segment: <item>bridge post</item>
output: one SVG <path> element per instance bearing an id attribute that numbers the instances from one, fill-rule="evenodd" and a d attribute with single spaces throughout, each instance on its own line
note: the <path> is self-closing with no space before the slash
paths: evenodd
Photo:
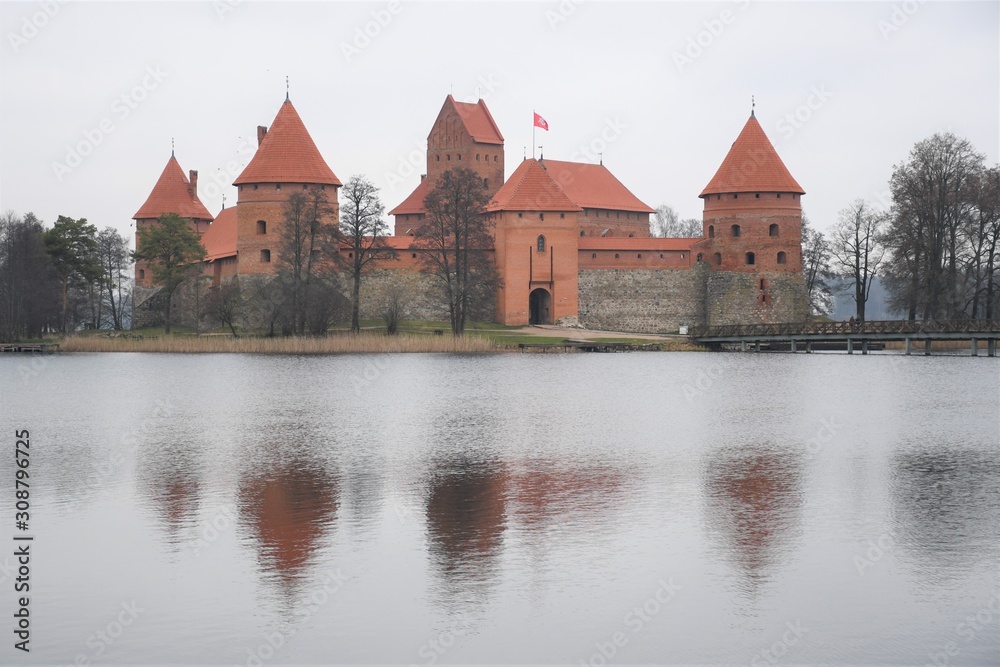
<path id="1" fill-rule="evenodd" d="M 796 341 L 793 337 L 790 341 L 790 351 L 793 353 L 797 353 L 797 348 Z"/>
<path id="2" fill-rule="evenodd" d="M 905 355 L 909 356 L 911 353 L 911 338 L 906 336 L 905 341 Z"/>
<path id="3" fill-rule="evenodd" d="M 931 352 L 931 348 L 932 340 L 928 337 L 924 342 L 924 356 L 930 356 Z"/>
<path id="4" fill-rule="evenodd" d="M 811 340 L 806 342 L 806 352 L 811 354 L 812 350 L 812 342 Z"/>
<path id="5" fill-rule="evenodd" d="M 746 353 L 747 349 L 746 340 L 742 338 L 740 342 L 741 346 L 741 351 Z"/>
<path id="6" fill-rule="evenodd" d="M 977 338 L 971 338 L 971 356 L 978 356 L 978 342 Z"/>
<path id="7" fill-rule="evenodd" d="M 862 354 L 867 356 L 868 352 L 868 340 L 863 338 L 862 343 Z"/>
<path id="8" fill-rule="evenodd" d="M 853 354 L 853 340 L 849 337 L 847 340 L 847 353 L 849 354 Z"/>
<path id="9" fill-rule="evenodd" d="M 988 357 L 995 357 L 996 353 L 996 339 L 988 339 L 987 350 Z"/>
<path id="10" fill-rule="evenodd" d="M 760 351 L 760 341 L 758 340 L 755 341 L 754 351 L 759 353 Z"/>

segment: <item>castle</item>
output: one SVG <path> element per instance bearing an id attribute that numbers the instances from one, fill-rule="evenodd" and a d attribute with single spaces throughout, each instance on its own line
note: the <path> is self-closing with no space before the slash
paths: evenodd
<path id="1" fill-rule="evenodd" d="M 801 188 L 781 161 L 753 112 L 718 169 L 699 196 L 703 201 L 703 235 L 698 238 L 652 238 L 648 227 L 653 210 L 627 189 L 604 165 L 525 158 L 504 181 L 504 139 L 484 101 L 464 103 L 447 96 L 427 139 L 426 170 L 415 190 L 389 212 L 395 218 L 394 235 L 387 239 L 396 257 L 378 260 L 364 284 L 361 309 L 371 316 L 380 291 L 395 281 L 404 281 L 425 297 L 436 288 L 431 277 L 419 272 L 421 250 L 410 246 L 425 215 L 424 198 L 448 169 L 467 167 L 479 175 L 491 198 L 485 212 L 493 226 L 493 248 L 489 251 L 503 283 L 496 293 L 495 320 L 508 325 L 554 323 L 609 330 L 667 332 L 688 325 L 800 321 L 809 315 L 802 271 L 801 240 Z M 258 126 L 256 154 L 233 183 L 238 189 L 237 204 L 212 217 L 197 196 L 197 171 L 186 176 L 173 154 L 145 203 L 134 216 L 138 228 L 155 222 L 161 213 L 173 212 L 189 220 L 207 250 L 202 270 L 216 285 L 238 276 L 268 275 L 276 270 L 271 258 L 288 195 L 314 185 L 326 191 L 336 217 L 340 180 L 325 162 L 291 101 L 286 97 L 270 127 Z M 414 298 L 409 316 L 419 319 L 445 318 L 443 306 L 430 298 Z M 156 292 L 149 266 L 136 264 L 137 306 Z"/>

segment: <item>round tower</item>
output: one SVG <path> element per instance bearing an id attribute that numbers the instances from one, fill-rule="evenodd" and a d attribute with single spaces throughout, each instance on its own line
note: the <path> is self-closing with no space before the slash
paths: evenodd
<path id="1" fill-rule="evenodd" d="M 250 162 L 233 183 L 238 189 L 237 206 L 237 272 L 241 275 L 274 273 L 277 256 L 280 230 L 284 217 L 286 204 L 291 194 L 316 186 L 327 193 L 328 202 L 333 210 L 331 223 L 339 219 L 338 189 L 342 184 L 324 160 L 290 100 L 286 98 L 270 127 L 257 126 L 258 148 Z"/>
<path id="2" fill-rule="evenodd" d="M 704 200 L 703 231 L 705 241 L 701 246 L 701 258 L 711 269 L 707 294 L 709 325 L 720 324 L 800 321 L 809 314 L 802 275 L 801 230 L 801 196 L 805 193 L 786 168 L 752 112 L 750 117 L 715 175 L 699 196 Z"/>

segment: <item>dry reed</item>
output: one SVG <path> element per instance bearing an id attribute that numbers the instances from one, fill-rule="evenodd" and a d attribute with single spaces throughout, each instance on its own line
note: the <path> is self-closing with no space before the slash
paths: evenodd
<path id="1" fill-rule="evenodd" d="M 286 338 L 209 336 L 170 336 L 151 338 L 110 338 L 94 336 L 73 336 L 60 342 L 60 351 L 73 352 L 150 352 L 173 353 L 241 353 L 306 355 L 315 354 L 372 353 L 462 353 L 467 354 L 497 352 L 505 350 L 490 340 L 474 336 L 456 337 L 403 334 L 392 336 L 362 333 L 358 335 L 340 335 L 325 337 L 290 337 Z"/>

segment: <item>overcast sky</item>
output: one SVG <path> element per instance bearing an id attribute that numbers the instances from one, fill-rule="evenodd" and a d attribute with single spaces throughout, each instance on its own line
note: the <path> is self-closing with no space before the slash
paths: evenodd
<path id="1" fill-rule="evenodd" d="M 537 131 L 536 141 L 551 159 L 597 161 L 600 150 L 609 169 L 648 205 L 671 204 L 684 217 L 701 217 L 699 193 L 712 177 L 748 117 L 753 94 L 757 117 L 804 191 L 803 208 L 818 228 L 827 229 L 850 200 L 884 198 L 892 166 L 906 158 L 914 143 L 942 130 L 969 139 L 991 164 L 998 161 L 1000 102 L 1000 14 L 998 2 L 673 3 L 577 2 L 465 2 L 287 3 L 222 0 L 203 3 L 0 3 L 0 209 L 35 213 L 49 225 L 60 213 L 126 232 L 170 156 L 172 137 L 183 170 L 199 169 L 201 199 L 213 214 L 237 200 L 231 183 L 252 156 L 257 124 L 269 125 L 285 97 L 285 76 L 290 78 L 292 100 L 326 160 L 341 180 L 363 173 L 380 186 L 387 210 L 401 201 L 419 182 L 427 133 L 449 91 L 461 102 L 484 97 L 506 140 L 507 176 L 531 149 L 532 109 L 548 119 L 550 132 Z"/>

